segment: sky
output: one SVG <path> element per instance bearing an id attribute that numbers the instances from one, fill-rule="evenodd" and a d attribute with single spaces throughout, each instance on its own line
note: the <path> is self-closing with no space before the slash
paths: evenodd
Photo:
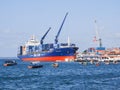
<path id="1" fill-rule="evenodd" d="M 30 39 L 31 35 L 35 35 L 38 40 L 42 39 L 41 38 L 48 29 L 50 27 L 52 28 L 51 29 L 44 41 L 44 43 L 54 43 L 54 40 L 57 33 L 59 29 L 64 17 L 67 11 L 69 13 L 64 24 L 59 37 L 59 42 L 62 43 L 67 42 L 67 38 L 69 37 L 71 43 L 75 43 L 79 48 L 80 53 L 81 52 L 86 49 L 90 47 L 97 47 L 98 45 L 97 43 L 93 42 L 94 36 L 96 36 L 96 27 L 99 34 L 99 36 L 102 40 L 102 42 L 103 46 L 107 48 L 114 47 L 120 47 L 120 0 L 0 0 L 0 57 L 17 57 L 18 47 L 23 44 L 28 40 Z M 98 22 L 94 23 L 95 19 Z"/>

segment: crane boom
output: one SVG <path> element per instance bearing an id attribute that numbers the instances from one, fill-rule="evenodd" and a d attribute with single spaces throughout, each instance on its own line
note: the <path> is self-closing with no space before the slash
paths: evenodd
<path id="1" fill-rule="evenodd" d="M 55 44 L 59 43 L 58 42 L 58 37 L 60 33 L 64 23 L 68 14 L 68 11 L 65 16 L 61 25 L 57 34 L 55 38 Z"/>
<path id="2" fill-rule="evenodd" d="M 49 28 L 42 38 L 41 39 L 40 43 L 41 43 L 42 46 L 43 42 L 43 41 L 46 36 L 50 30 L 51 28 L 50 26 Z"/>

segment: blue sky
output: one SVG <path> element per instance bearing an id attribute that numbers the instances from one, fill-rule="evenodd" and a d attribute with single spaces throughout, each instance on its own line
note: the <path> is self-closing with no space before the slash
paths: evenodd
<path id="1" fill-rule="evenodd" d="M 52 28 L 50 32 L 48 34 L 44 41 L 44 43 L 50 43 L 54 42 L 55 36 L 56 35 L 59 28 L 64 17 L 66 12 L 69 12 L 68 16 L 63 27 L 59 37 L 59 42 L 67 42 L 67 37 L 69 36 L 70 37 L 70 41 L 74 43 L 79 47 L 79 51 L 83 51 L 85 49 L 89 47 L 95 47 L 98 45 L 92 41 L 96 33 L 95 30 L 95 25 L 94 21 L 96 18 L 97 22 L 97 26 L 99 30 L 99 36 L 102 38 L 103 46 L 108 47 L 120 47 L 120 17 L 120 0 L 0 0 L 0 52 L 0 57 L 13 57 L 17 55 L 17 50 L 20 45 L 25 43 L 33 34 L 40 40 L 42 36 L 47 30 L 50 26 Z"/>

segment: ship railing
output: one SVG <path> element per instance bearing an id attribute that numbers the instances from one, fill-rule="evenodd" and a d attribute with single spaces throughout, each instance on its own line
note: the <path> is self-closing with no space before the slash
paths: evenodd
<path id="1" fill-rule="evenodd" d="M 39 54 L 41 52 L 37 51 L 38 52 L 33 51 L 35 52 L 27 52 L 26 55 L 35 54 Z"/>
<path id="2" fill-rule="evenodd" d="M 60 44 L 59 47 L 62 48 L 71 47 L 75 47 L 75 44 L 70 44 L 66 43 L 64 44 Z"/>

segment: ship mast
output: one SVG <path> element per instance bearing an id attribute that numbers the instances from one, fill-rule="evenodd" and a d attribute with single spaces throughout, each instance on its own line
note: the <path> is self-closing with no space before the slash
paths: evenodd
<path id="1" fill-rule="evenodd" d="M 70 46 L 70 39 L 68 35 L 68 46 Z"/>
<path id="2" fill-rule="evenodd" d="M 99 36 L 98 27 L 96 19 L 94 22 L 95 22 L 95 26 L 96 34 L 96 38 L 98 42 L 99 47 L 102 47 L 102 40 Z"/>
<path id="3" fill-rule="evenodd" d="M 57 34 L 55 38 L 55 44 L 59 43 L 58 42 L 58 38 L 62 28 L 65 21 L 68 14 L 68 11 L 65 16 L 61 25 Z"/>

